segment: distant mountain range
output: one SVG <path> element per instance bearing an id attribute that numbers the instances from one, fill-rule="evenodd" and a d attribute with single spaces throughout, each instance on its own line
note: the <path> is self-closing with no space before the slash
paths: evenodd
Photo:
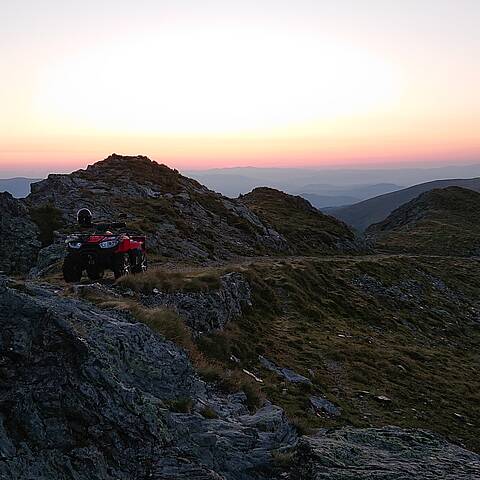
<path id="1" fill-rule="evenodd" d="M 350 205 L 375 196 L 399 190 L 405 188 L 398 185 L 387 183 L 381 183 L 383 184 L 363 185 L 338 186 L 319 184 L 314 184 L 306 185 L 298 194 L 309 201 L 313 205 L 318 208 L 341 206 Z"/>
<path id="2" fill-rule="evenodd" d="M 0 192 L 9 192 L 13 196 L 17 198 L 22 198 L 27 196 L 30 192 L 30 184 L 38 181 L 41 179 L 36 179 L 21 177 L 14 177 L 16 178 L 4 179 L 0 179 Z"/>
<path id="3" fill-rule="evenodd" d="M 246 193 L 256 187 L 266 186 L 284 191 L 291 194 L 301 194 L 305 193 L 332 196 L 347 196 L 356 198 L 360 200 L 396 190 L 393 188 L 381 191 L 382 185 L 387 184 L 401 185 L 407 187 L 421 183 L 437 180 L 480 177 L 480 163 L 471 165 L 452 165 L 443 167 L 378 169 L 374 168 L 341 169 L 337 168 L 266 168 L 244 167 L 182 171 L 183 174 L 195 179 L 209 188 L 231 197 Z M 381 189 L 366 195 L 359 195 L 355 190 L 359 187 L 371 187 L 379 184 Z M 346 188 L 342 192 L 334 191 L 338 187 Z"/>
<path id="4" fill-rule="evenodd" d="M 333 207 L 339 207 L 356 203 L 362 199 L 346 195 L 338 195 L 334 196 L 326 195 L 321 195 L 310 193 L 300 193 L 300 196 L 307 200 L 315 207 L 319 209 L 327 209 Z"/>
<path id="5" fill-rule="evenodd" d="M 371 225 L 382 221 L 390 215 L 394 210 L 425 192 L 434 189 L 450 187 L 454 186 L 461 187 L 480 192 L 480 178 L 473 178 L 471 179 L 457 179 L 437 180 L 416 185 L 408 188 L 378 196 L 349 206 L 328 209 L 328 213 L 343 221 L 361 232 Z"/>
<path id="6" fill-rule="evenodd" d="M 236 197 L 259 187 L 265 186 L 278 189 L 290 194 L 300 195 L 312 202 L 317 208 L 334 207 L 357 203 L 363 200 L 424 182 L 456 178 L 467 178 L 480 177 L 480 163 L 470 165 L 454 165 L 442 167 L 378 169 L 374 168 L 351 169 L 331 168 L 267 168 L 245 167 L 182 171 L 183 174 L 195 179 L 209 188 L 229 197 Z M 15 177 L 17 178 L 0 179 L 0 191 L 7 191 L 15 197 L 25 197 L 30 192 L 30 183 L 40 180 L 36 178 Z M 329 198 L 317 198 L 309 195 L 316 195 Z"/>

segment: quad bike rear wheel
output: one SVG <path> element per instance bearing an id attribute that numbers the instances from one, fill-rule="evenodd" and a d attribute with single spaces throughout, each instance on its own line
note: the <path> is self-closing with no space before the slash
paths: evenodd
<path id="1" fill-rule="evenodd" d="M 130 258 L 128 253 L 118 253 L 114 255 L 113 264 L 113 269 L 115 280 L 123 276 L 131 274 L 131 265 Z"/>
<path id="2" fill-rule="evenodd" d="M 140 250 L 134 252 L 134 260 L 132 263 L 132 273 L 136 274 L 139 273 L 143 272 L 147 270 L 147 258 L 145 253 Z"/>
<path id="3" fill-rule="evenodd" d="M 63 266 L 62 268 L 64 280 L 68 283 L 73 283 L 80 282 L 82 275 L 82 267 L 74 258 L 69 255 L 67 255 L 64 260 Z"/>

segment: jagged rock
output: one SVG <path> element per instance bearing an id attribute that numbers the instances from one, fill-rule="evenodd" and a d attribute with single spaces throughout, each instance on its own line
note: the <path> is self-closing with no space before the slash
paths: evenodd
<path id="1" fill-rule="evenodd" d="M 426 300 L 428 291 L 432 289 L 440 293 L 451 302 L 455 304 L 465 300 L 465 295 L 460 292 L 457 292 L 448 287 L 442 280 L 418 269 L 415 273 L 419 279 L 405 279 L 393 285 L 386 285 L 379 279 L 367 274 L 362 275 L 353 279 L 352 284 L 365 292 L 365 293 L 379 297 L 384 297 L 396 301 L 413 304 L 419 304 Z"/>
<path id="2" fill-rule="evenodd" d="M 265 357 L 260 355 L 259 358 L 260 364 L 265 368 L 271 371 L 284 378 L 289 382 L 293 383 L 297 383 L 312 384 L 311 380 L 304 376 L 299 374 L 291 369 L 277 366 L 274 362 L 270 360 Z"/>
<path id="3" fill-rule="evenodd" d="M 38 480 L 63 479 L 129 480 L 133 478 L 173 479 L 186 474 L 191 478 L 243 480 L 271 478 L 272 451 L 295 445 L 296 435 L 280 408 L 267 404 L 253 416 L 247 413 L 244 395 L 224 396 L 218 394 L 196 376 L 184 352 L 142 324 L 135 323 L 126 316 L 98 310 L 90 304 L 57 295 L 54 288 L 26 283 L 19 292 L 3 276 L 0 280 L 0 376 L 2 383 L 0 398 L 0 478 L 25 478 Z M 219 416 L 209 420 L 198 413 L 173 413 L 168 410 L 168 400 L 191 398 L 199 404 L 211 406 Z"/>
<path id="4" fill-rule="evenodd" d="M 360 277 L 354 279 L 353 284 L 359 287 L 366 292 L 373 295 L 389 297 L 395 300 L 406 302 L 418 301 L 424 293 L 426 287 L 414 280 L 405 280 L 396 285 L 386 286 L 379 280 L 367 274 L 365 274 Z"/>
<path id="5" fill-rule="evenodd" d="M 228 322 L 241 316 L 243 309 L 251 304 L 251 291 L 249 283 L 242 274 L 235 272 L 220 276 L 220 289 L 203 292 L 175 292 L 171 293 L 158 291 L 144 298 L 143 303 L 148 306 L 167 306 L 177 311 L 186 321 L 195 334 L 207 333 L 216 330 L 223 329 Z"/>
<path id="6" fill-rule="evenodd" d="M 30 219 L 28 210 L 22 200 L 15 199 L 8 193 L 0 193 L 0 271 L 7 273 L 26 273 L 35 263 L 38 251 L 40 250 L 41 244 L 39 240 L 39 230 L 36 224 Z"/>
<path id="7" fill-rule="evenodd" d="M 0 478 L 43 480 L 84 480 L 93 478 L 101 480 L 129 480 L 135 478 L 169 479 L 188 478 L 199 480 L 263 480 L 288 477 L 292 480 L 344 479 L 472 479 L 480 476 L 480 456 L 446 442 L 428 432 L 395 428 L 360 429 L 346 428 L 323 431 L 313 438 L 303 437 L 297 447 L 297 435 L 280 408 L 267 403 L 253 415 L 247 412 L 245 394 L 222 395 L 198 378 L 183 351 L 125 314 L 102 311 L 87 303 L 58 295 L 55 287 L 27 282 L 21 286 L 0 276 L 0 377 L 2 384 L 0 395 Z M 194 406 L 189 414 L 169 411 L 169 402 L 180 398 L 191 398 Z M 295 452 L 292 466 L 275 464 L 277 455 L 288 456 Z M 207 406 L 215 412 L 215 418 L 205 418 L 200 412 Z"/>
<path id="8" fill-rule="evenodd" d="M 73 284 L 71 288 L 74 294 L 79 297 L 83 298 L 89 295 L 101 297 L 114 297 L 118 298 L 132 296 L 133 292 L 126 290 L 122 291 L 121 295 L 116 289 L 110 286 L 103 283 L 95 282 L 94 283 L 80 284 Z"/>
<path id="9" fill-rule="evenodd" d="M 331 416 L 336 416 L 340 415 L 340 408 L 336 406 L 331 402 L 324 398 L 316 396 L 312 396 L 309 398 L 313 411 L 316 413 L 325 413 Z"/>
<path id="10" fill-rule="evenodd" d="M 236 423 L 221 418 L 209 420 L 183 414 L 172 414 L 169 418 L 169 427 L 174 433 L 175 445 L 175 456 L 182 458 L 201 458 L 204 465 L 218 473 L 220 469 L 214 467 L 220 461 L 224 466 L 225 478 L 236 478 L 240 479 L 257 478 L 272 479 L 271 473 L 267 473 L 272 467 L 272 446 L 278 451 L 291 449 L 296 442 L 296 435 L 294 430 L 288 423 L 282 410 L 278 407 L 267 405 L 252 416 L 248 415 L 239 417 Z M 157 466 L 158 478 L 164 478 L 166 463 L 161 459 Z"/>
<path id="11" fill-rule="evenodd" d="M 291 480 L 411 480 L 417 479 L 428 480 L 469 480 L 480 478 L 480 456 L 451 444 L 431 433 L 420 430 L 405 430 L 394 427 L 360 429 L 348 428 L 324 431 L 313 437 L 302 437 L 298 446 L 291 475 Z"/>
<path id="12" fill-rule="evenodd" d="M 31 277 L 41 277 L 47 274 L 51 271 L 59 266 L 66 254 L 65 244 L 62 242 L 54 243 L 41 249 L 38 254 L 36 265 L 30 270 L 29 275 Z"/>

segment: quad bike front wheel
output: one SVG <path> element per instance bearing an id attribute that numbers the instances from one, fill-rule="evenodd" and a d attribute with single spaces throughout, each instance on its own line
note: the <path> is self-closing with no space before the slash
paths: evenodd
<path id="1" fill-rule="evenodd" d="M 104 271 L 94 266 L 88 267 L 87 268 L 87 274 L 89 279 L 93 281 L 96 281 L 102 279 L 104 275 Z"/>
<path id="2" fill-rule="evenodd" d="M 113 265 L 113 269 L 115 280 L 123 276 L 131 274 L 131 265 L 130 258 L 128 253 L 118 253 L 114 255 Z"/>
<path id="3" fill-rule="evenodd" d="M 82 276 L 82 267 L 71 255 L 67 255 L 64 260 L 62 269 L 64 280 L 68 283 L 75 283 L 80 281 Z"/>

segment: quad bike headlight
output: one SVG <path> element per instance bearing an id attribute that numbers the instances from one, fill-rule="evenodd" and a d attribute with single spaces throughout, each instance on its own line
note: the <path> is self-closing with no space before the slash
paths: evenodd
<path id="1" fill-rule="evenodd" d="M 109 240 L 103 241 L 99 243 L 99 247 L 103 249 L 107 249 L 116 247 L 119 243 L 119 240 L 117 239 L 113 239 Z"/>
<path id="2" fill-rule="evenodd" d="M 82 243 L 80 242 L 69 242 L 68 245 L 70 248 L 75 249 L 79 249 L 82 245 Z"/>

